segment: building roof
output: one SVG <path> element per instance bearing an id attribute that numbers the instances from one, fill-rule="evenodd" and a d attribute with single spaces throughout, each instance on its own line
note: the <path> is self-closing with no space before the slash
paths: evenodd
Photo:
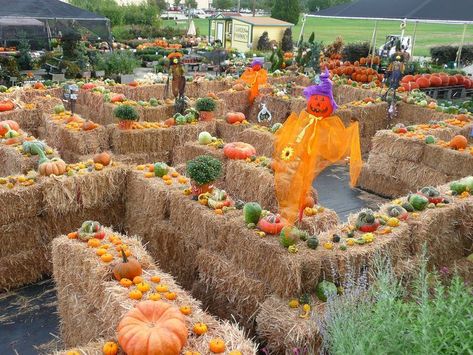
<path id="1" fill-rule="evenodd" d="M 295 26 L 291 23 L 287 22 L 269 17 L 256 17 L 245 16 L 241 17 L 236 17 L 233 19 L 243 22 L 256 26 L 271 26 L 286 27 Z"/>
<path id="2" fill-rule="evenodd" d="M 425 22 L 446 22 L 469 23 L 473 23 L 473 1 L 459 0 L 451 0 L 447 2 L 443 0 L 425 0 L 421 1 L 405 0 L 360 0 L 332 7 L 316 12 L 312 13 L 312 15 L 323 17 L 356 18 L 365 19 L 369 18 L 376 19 L 402 19 L 415 20 Z"/>

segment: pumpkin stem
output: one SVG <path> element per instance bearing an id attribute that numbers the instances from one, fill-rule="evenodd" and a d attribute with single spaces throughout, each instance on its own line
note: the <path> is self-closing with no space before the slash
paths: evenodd
<path id="1" fill-rule="evenodd" d="M 121 253 L 123 258 L 123 262 L 126 263 L 128 262 L 128 260 L 124 250 L 122 246 L 121 249 Z"/>

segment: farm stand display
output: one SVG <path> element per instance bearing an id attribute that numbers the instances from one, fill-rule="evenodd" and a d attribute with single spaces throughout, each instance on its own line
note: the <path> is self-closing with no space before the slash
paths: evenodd
<path id="1" fill-rule="evenodd" d="M 416 131 L 414 126 L 412 131 L 408 133 L 407 128 L 403 128 L 407 133 L 395 133 L 391 131 L 379 131 L 373 139 L 373 148 L 366 163 L 363 167 L 359 182 L 360 187 L 384 196 L 395 197 L 415 190 L 423 186 L 442 184 L 471 174 L 473 170 L 473 156 L 471 152 L 472 147 L 468 146 L 460 151 L 448 147 L 448 142 L 435 138 L 435 131 L 441 128 L 443 137 L 450 131 L 442 129 L 440 125 L 435 125 L 432 129 Z M 451 135 L 449 141 L 454 137 Z M 448 129 L 448 124 L 444 127 Z M 453 128 L 450 132 L 454 132 Z"/>
<path id="2" fill-rule="evenodd" d="M 228 351 L 237 350 L 244 354 L 256 353 L 256 345 L 244 337 L 244 332 L 236 326 L 224 321 L 219 321 L 202 310 L 200 304 L 174 282 L 173 278 L 159 269 L 138 239 L 122 236 L 109 229 L 101 229 L 105 237 L 101 240 L 95 239 L 98 243 L 85 242 L 74 238 L 74 233 L 57 238 L 53 242 L 53 263 L 54 277 L 58 291 L 59 312 L 61 319 L 61 332 L 67 347 L 79 347 L 97 339 L 120 340 L 120 336 L 117 332 L 117 326 L 128 311 L 146 299 L 156 299 L 148 302 L 162 302 L 174 306 L 182 312 L 189 335 L 182 351 L 194 351 L 207 352 L 212 339 L 219 338 L 223 340 Z M 136 258 L 141 265 L 142 271 L 140 279 L 131 280 L 127 283 L 113 279 L 112 270 L 121 259 L 120 250 L 126 250 L 130 258 Z M 196 324 L 204 324 L 202 332 L 196 329 Z M 101 250 L 102 250 L 114 260 L 105 259 Z M 138 301 L 133 293 L 143 294 Z M 81 299 L 81 304 L 73 301 Z M 81 305 L 84 301 L 87 306 Z"/>

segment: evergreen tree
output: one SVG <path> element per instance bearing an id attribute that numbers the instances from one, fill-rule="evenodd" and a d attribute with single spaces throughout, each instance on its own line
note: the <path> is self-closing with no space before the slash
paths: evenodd
<path id="1" fill-rule="evenodd" d="M 287 28 L 284 33 L 283 36 L 282 40 L 281 47 L 284 52 L 288 52 L 293 50 L 292 30 L 290 29 L 292 28 Z"/>
<path id="2" fill-rule="evenodd" d="M 19 40 L 18 50 L 19 52 L 19 56 L 17 60 L 18 65 L 21 70 L 27 70 L 31 69 L 31 57 L 30 52 L 31 48 L 27 39 L 23 37 Z"/>
<path id="3" fill-rule="evenodd" d="M 271 45 L 269 39 L 268 33 L 266 30 L 260 37 L 257 44 L 257 50 L 269 50 L 271 49 Z"/>
<path id="4" fill-rule="evenodd" d="M 299 0 L 275 0 L 271 13 L 271 17 L 278 19 L 295 24 L 297 24 L 299 19 L 300 13 L 300 7 Z"/>

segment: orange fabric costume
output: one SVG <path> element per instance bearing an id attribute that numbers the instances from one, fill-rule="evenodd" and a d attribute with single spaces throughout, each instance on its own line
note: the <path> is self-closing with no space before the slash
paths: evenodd
<path id="1" fill-rule="evenodd" d="M 267 79 L 268 75 L 266 70 L 261 68 L 262 63 L 256 60 L 252 63 L 251 67 L 246 69 L 243 73 L 240 78 L 246 83 L 251 86 L 250 87 L 249 100 L 250 104 L 253 104 L 255 99 L 259 93 L 259 86 L 267 83 Z"/>
<path id="2" fill-rule="evenodd" d="M 307 109 L 301 112 L 298 117 L 294 112 L 276 133 L 273 166 L 275 173 L 275 187 L 281 216 L 291 225 L 302 218 L 302 214 L 305 207 L 306 197 L 310 194 L 313 181 L 326 167 L 347 157 L 350 157 L 350 185 L 354 186 L 360 173 L 362 165 L 358 121 L 346 128 L 340 118 L 332 114 L 334 104 L 330 85 L 330 99 L 323 94 L 315 94 L 310 96 Z"/>

